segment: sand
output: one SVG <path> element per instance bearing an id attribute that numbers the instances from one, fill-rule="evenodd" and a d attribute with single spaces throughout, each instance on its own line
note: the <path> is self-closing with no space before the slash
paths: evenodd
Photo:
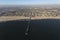
<path id="1" fill-rule="evenodd" d="M 0 18 L 0 22 L 3 21 L 8 21 L 15 20 L 26 19 L 26 20 L 30 19 L 30 17 L 18 16 L 1 16 Z M 40 19 L 60 19 L 60 17 L 31 17 L 31 20 Z"/>

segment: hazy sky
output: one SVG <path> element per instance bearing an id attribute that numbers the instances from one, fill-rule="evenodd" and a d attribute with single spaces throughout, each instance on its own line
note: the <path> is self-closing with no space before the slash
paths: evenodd
<path id="1" fill-rule="evenodd" d="M 5 5 L 5 4 L 7 5 L 12 4 L 10 5 L 14 4 L 18 5 L 16 4 L 21 5 L 27 5 L 38 4 L 60 4 L 60 0 L 0 0 L 0 4 L 3 5 L 1 4 Z"/>

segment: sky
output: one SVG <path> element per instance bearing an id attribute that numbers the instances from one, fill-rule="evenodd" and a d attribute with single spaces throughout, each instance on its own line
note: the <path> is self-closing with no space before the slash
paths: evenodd
<path id="1" fill-rule="evenodd" d="M 31 5 L 42 4 L 60 4 L 60 0 L 0 0 L 0 5 Z"/>

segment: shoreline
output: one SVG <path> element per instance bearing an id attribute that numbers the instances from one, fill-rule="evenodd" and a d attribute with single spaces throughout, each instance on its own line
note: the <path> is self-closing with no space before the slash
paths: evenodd
<path id="1" fill-rule="evenodd" d="M 0 18 L 0 22 L 7 21 L 19 20 L 29 20 L 30 17 L 26 17 L 20 16 L 1 16 Z M 31 20 L 35 20 L 42 19 L 60 19 L 60 17 L 32 17 Z"/>

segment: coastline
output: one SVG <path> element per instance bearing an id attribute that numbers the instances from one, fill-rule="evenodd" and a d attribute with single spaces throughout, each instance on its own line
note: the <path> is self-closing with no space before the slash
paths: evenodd
<path id="1" fill-rule="evenodd" d="M 1 16 L 0 18 L 0 22 L 4 21 L 8 21 L 17 20 L 29 20 L 30 17 L 26 17 L 20 16 Z M 60 17 L 31 17 L 31 20 L 35 20 L 38 19 L 36 20 L 41 19 L 60 19 Z"/>

